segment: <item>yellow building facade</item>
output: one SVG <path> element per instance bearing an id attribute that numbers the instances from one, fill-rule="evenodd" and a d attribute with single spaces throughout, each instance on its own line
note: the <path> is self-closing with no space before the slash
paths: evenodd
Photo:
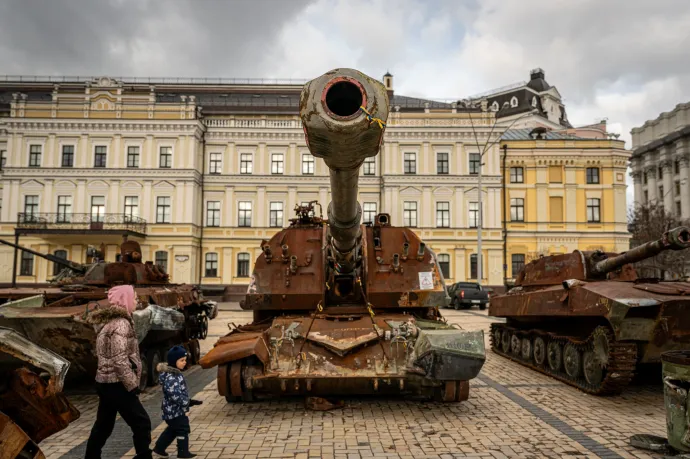
<path id="1" fill-rule="evenodd" d="M 601 135 L 596 138 L 587 138 L 557 132 L 535 133 L 528 129 L 517 129 L 502 134 L 501 155 L 504 185 L 503 211 L 506 235 L 505 260 L 507 278 L 514 278 L 524 264 L 540 256 L 567 253 L 576 250 L 600 250 L 618 252 L 628 250 L 630 237 L 627 227 L 626 170 L 631 151 L 625 149 L 624 142 Z"/>

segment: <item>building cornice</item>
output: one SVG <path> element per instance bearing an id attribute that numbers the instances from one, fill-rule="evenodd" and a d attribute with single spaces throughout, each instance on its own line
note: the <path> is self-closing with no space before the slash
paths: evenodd
<path id="1" fill-rule="evenodd" d="M 206 127 L 198 120 L 93 120 L 89 119 L 79 120 L 24 119 L 14 118 L 5 118 L 0 121 L 5 123 L 8 133 L 16 132 L 22 134 L 26 132 L 57 131 L 63 131 L 118 133 L 158 133 L 162 132 L 169 133 L 177 133 L 201 135 Z"/>
<path id="2" fill-rule="evenodd" d="M 53 179 L 71 178 L 94 179 L 147 180 L 174 180 L 179 181 L 187 180 L 200 181 L 201 175 L 199 171 L 192 169 L 153 169 L 99 168 L 20 168 L 8 167 L 3 170 L 3 179 L 9 180 L 26 179 L 30 178 L 41 179 Z"/>

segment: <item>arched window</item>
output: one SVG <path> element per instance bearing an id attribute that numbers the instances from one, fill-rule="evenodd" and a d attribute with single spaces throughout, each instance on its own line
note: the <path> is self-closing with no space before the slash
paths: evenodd
<path id="1" fill-rule="evenodd" d="M 473 279 L 477 279 L 478 269 L 478 263 L 477 254 L 471 254 L 470 257 L 470 278 Z M 482 265 L 482 271 L 484 270 Z"/>
<path id="2" fill-rule="evenodd" d="M 67 259 L 67 251 L 65 250 L 57 250 L 54 252 L 54 256 L 63 259 Z M 54 276 L 60 273 L 64 268 L 65 267 L 59 264 L 55 263 L 53 265 L 53 274 Z"/>
<path id="3" fill-rule="evenodd" d="M 447 279 L 451 277 L 450 274 L 450 256 L 447 254 L 439 254 L 438 257 L 438 261 L 441 272 L 444 278 Z"/>
<path id="4" fill-rule="evenodd" d="M 514 108 L 518 106 L 518 101 L 517 97 L 513 96 L 510 101 L 510 106 Z"/>
<path id="5" fill-rule="evenodd" d="M 497 101 L 494 101 L 491 105 L 491 107 L 490 107 L 492 111 L 498 111 L 499 109 L 499 105 Z"/>
<path id="6" fill-rule="evenodd" d="M 218 277 L 218 253 L 211 252 L 206 254 L 205 263 L 205 277 Z"/>
<path id="7" fill-rule="evenodd" d="M 163 269 L 167 274 L 168 262 L 168 252 L 166 251 L 156 251 L 155 254 L 155 264 L 163 268 Z"/>
<path id="8" fill-rule="evenodd" d="M 237 277 L 249 277 L 249 253 L 239 253 L 237 259 Z"/>
<path id="9" fill-rule="evenodd" d="M 536 96 L 533 96 L 532 101 L 531 103 L 532 107 L 537 108 L 538 104 L 537 106 L 537 100 Z"/>

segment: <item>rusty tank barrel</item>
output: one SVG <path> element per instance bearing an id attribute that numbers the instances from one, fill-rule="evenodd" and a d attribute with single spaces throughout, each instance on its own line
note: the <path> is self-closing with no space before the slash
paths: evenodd
<path id="1" fill-rule="evenodd" d="M 643 244 L 617 256 L 612 257 L 598 262 L 593 265 L 594 274 L 604 274 L 616 270 L 626 264 L 634 263 L 654 256 L 666 250 L 681 250 L 690 248 L 690 228 L 686 227 L 677 227 L 663 234 L 660 239 Z"/>
<path id="2" fill-rule="evenodd" d="M 331 237 L 339 259 L 348 259 L 353 251 L 360 236 L 361 206 L 357 200 L 359 168 L 367 157 L 377 156 L 381 146 L 389 110 L 388 95 L 383 84 L 354 69 L 335 69 L 307 83 L 302 91 L 300 101 L 300 115 L 304 128 L 307 145 L 313 156 L 322 158 L 330 170 L 332 201 L 328 207 L 327 214 Z"/>
<path id="3" fill-rule="evenodd" d="M 76 272 L 83 274 L 88 270 L 87 266 L 64 259 L 50 254 L 46 254 L 39 252 L 33 250 L 13 243 L 2 239 L 0 239 L 0 243 L 31 254 L 45 259 L 52 262 L 71 269 Z"/>

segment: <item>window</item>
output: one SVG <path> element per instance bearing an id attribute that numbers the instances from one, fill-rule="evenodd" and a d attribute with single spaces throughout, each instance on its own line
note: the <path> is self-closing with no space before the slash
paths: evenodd
<path id="1" fill-rule="evenodd" d="M 510 101 L 510 106 L 514 108 L 517 107 L 518 107 L 518 101 L 517 97 L 513 96 Z"/>
<path id="2" fill-rule="evenodd" d="M 106 168 L 106 163 L 107 147 L 105 146 L 96 146 L 94 152 L 94 168 Z"/>
<path id="3" fill-rule="evenodd" d="M 243 202 L 239 202 L 239 206 L 238 225 L 240 227 L 251 227 L 252 202 L 247 202 L 241 201 Z"/>
<path id="4" fill-rule="evenodd" d="M 561 183 L 563 182 L 562 177 L 562 166 L 549 166 L 549 183 Z"/>
<path id="5" fill-rule="evenodd" d="M 249 253 L 239 253 L 237 259 L 237 277 L 249 277 Z"/>
<path id="6" fill-rule="evenodd" d="M 511 167 L 510 170 L 510 182 L 513 183 L 524 183 L 524 172 L 523 167 Z"/>
<path id="7" fill-rule="evenodd" d="M 657 170 L 657 177 L 658 179 L 662 179 L 663 177 L 663 171 L 661 167 L 660 166 Z"/>
<path id="8" fill-rule="evenodd" d="M 91 201 L 91 222 L 103 222 L 105 213 L 105 196 L 92 196 Z"/>
<path id="9" fill-rule="evenodd" d="M 23 251 L 22 250 L 20 269 L 20 275 L 25 276 L 32 276 L 33 274 L 34 257 L 33 254 Z"/>
<path id="10" fill-rule="evenodd" d="M 171 197 L 158 197 L 157 202 L 156 223 L 171 223 Z"/>
<path id="11" fill-rule="evenodd" d="M 220 227 L 220 201 L 207 201 L 207 220 L 206 225 L 209 227 Z"/>
<path id="12" fill-rule="evenodd" d="M 549 222 L 562 223 L 563 221 L 563 197 L 549 197 Z"/>
<path id="13" fill-rule="evenodd" d="M 74 146 L 70 145 L 63 145 L 62 150 L 62 156 L 61 167 L 74 167 Z"/>
<path id="14" fill-rule="evenodd" d="M 29 167 L 40 167 L 42 146 L 40 145 L 30 145 L 29 163 Z"/>
<path id="15" fill-rule="evenodd" d="M 510 198 L 510 205 L 511 221 L 516 222 L 524 222 L 524 199 L 520 198 Z"/>
<path id="16" fill-rule="evenodd" d="M 537 100 L 536 96 L 533 96 L 532 101 L 531 103 L 532 107 L 537 108 Z"/>
<path id="17" fill-rule="evenodd" d="M 478 228 L 479 222 L 479 202 L 469 202 L 469 228 Z"/>
<path id="18" fill-rule="evenodd" d="M 676 175 L 680 173 L 680 162 L 679 160 L 675 160 L 674 163 L 674 174 L 676 174 Z"/>
<path id="19" fill-rule="evenodd" d="M 270 202 L 269 219 L 269 227 L 283 227 L 283 202 Z"/>
<path id="20" fill-rule="evenodd" d="M 680 196 L 681 190 L 680 186 L 680 182 L 676 181 L 678 182 L 675 182 L 675 196 Z"/>
<path id="21" fill-rule="evenodd" d="M 56 250 L 53 255 L 56 257 L 67 260 L 67 252 L 64 250 Z M 57 263 L 53 263 L 53 276 L 55 276 L 59 274 L 64 268 L 63 266 Z"/>
<path id="22" fill-rule="evenodd" d="M 252 154 L 248 153 L 242 153 L 240 156 L 240 174 L 252 174 L 253 166 L 252 158 Z"/>
<path id="23" fill-rule="evenodd" d="M 499 105 L 497 101 L 494 101 L 491 105 L 491 110 L 495 112 L 499 110 Z"/>
<path id="24" fill-rule="evenodd" d="M 271 174 L 284 174 L 284 157 L 282 153 L 275 153 L 271 155 Z"/>
<path id="25" fill-rule="evenodd" d="M 159 162 L 159 168 L 172 168 L 172 147 L 160 147 Z"/>
<path id="26" fill-rule="evenodd" d="M 663 185 L 661 186 L 659 186 L 658 191 L 659 200 L 663 200 L 664 198 L 664 189 Z"/>
<path id="27" fill-rule="evenodd" d="M 449 174 L 449 153 L 437 153 L 437 174 Z"/>
<path id="28" fill-rule="evenodd" d="M 205 277 L 218 277 L 218 254 L 213 252 L 206 254 L 205 259 Z"/>
<path id="29" fill-rule="evenodd" d="M 441 272 L 444 278 L 446 279 L 450 278 L 450 256 L 447 254 L 439 254 L 438 257 L 438 261 Z"/>
<path id="30" fill-rule="evenodd" d="M 525 255 L 523 254 L 512 254 L 511 258 L 512 264 L 512 274 L 513 278 L 516 277 L 519 272 L 524 268 L 525 262 Z"/>
<path id="31" fill-rule="evenodd" d="M 37 216 L 39 209 L 39 197 L 36 195 L 25 196 L 24 209 L 24 220 L 27 222 L 36 222 Z"/>
<path id="32" fill-rule="evenodd" d="M 682 202 L 677 202 L 675 203 L 676 211 L 676 215 L 679 216 L 682 214 L 681 203 Z"/>
<path id="33" fill-rule="evenodd" d="M 364 161 L 363 168 L 363 175 L 375 175 L 376 164 L 375 161 L 375 157 L 366 157 Z"/>
<path id="34" fill-rule="evenodd" d="M 140 155 L 138 146 L 129 146 L 127 149 L 127 168 L 139 168 L 139 157 Z"/>
<path id="35" fill-rule="evenodd" d="M 302 155 L 302 174 L 309 175 L 314 175 L 314 170 L 315 162 L 314 158 L 311 154 L 307 153 Z"/>
<path id="36" fill-rule="evenodd" d="M 373 202 L 363 202 L 363 223 L 374 223 L 377 210 L 377 203 Z"/>
<path id="37" fill-rule="evenodd" d="M 404 209 L 403 216 L 404 220 L 403 225 L 407 227 L 417 227 L 417 202 L 415 201 L 409 202 L 411 201 L 404 201 Z"/>
<path id="38" fill-rule="evenodd" d="M 4 169 L 6 165 L 6 150 L 0 150 L 0 169 Z"/>
<path id="39" fill-rule="evenodd" d="M 597 198 L 591 198 L 587 200 L 587 216 L 588 222 L 600 222 L 600 200 Z"/>
<path id="40" fill-rule="evenodd" d="M 449 202 L 436 202 L 436 226 L 439 228 L 450 228 L 450 206 Z"/>
<path id="41" fill-rule="evenodd" d="M 222 174 L 222 157 L 221 153 L 211 153 L 210 155 L 209 174 Z"/>
<path id="42" fill-rule="evenodd" d="M 58 196 L 57 205 L 57 223 L 63 223 L 70 222 L 71 218 L 72 198 L 71 196 Z"/>
<path id="43" fill-rule="evenodd" d="M 644 202 L 647 203 L 649 201 L 648 196 L 648 192 L 646 189 L 644 192 Z"/>
<path id="44" fill-rule="evenodd" d="M 404 174 L 416 174 L 416 153 L 404 153 Z"/>
<path id="45" fill-rule="evenodd" d="M 470 153 L 469 156 L 469 174 L 474 175 L 478 174 L 479 173 L 480 165 L 480 154 L 478 153 Z"/>
<path id="46" fill-rule="evenodd" d="M 599 168 L 593 167 L 586 169 L 586 183 L 589 184 L 598 184 L 600 183 L 599 174 Z"/>
<path id="47" fill-rule="evenodd" d="M 125 221 L 131 221 L 139 215 L 138 212 L 139 211 L 138 204 L 138 196 L 125 196 L 124 212 L 125 216 Z"/>
<path id="48" fill-rule="evenodd" d="M 155 265 L 160 266 L 163 270 L 163 271 L 167 272 L 168 266 L 168 252 L 166 251 L 156 251 L 155 254 Z"/>
<path id="49" fill-rule="evenodd" d="M 470 278 L 473 279 L 477 279 L 478 271 L 478 261 L 477 254 L 471 254 L 470 259 Z"/>
<path id="50" fill-rule="evenodd" d="M 647 172 L 644 172 L 643 175 L 643 183 L 646 184 L 648 183 L 648 176 Z"/>

